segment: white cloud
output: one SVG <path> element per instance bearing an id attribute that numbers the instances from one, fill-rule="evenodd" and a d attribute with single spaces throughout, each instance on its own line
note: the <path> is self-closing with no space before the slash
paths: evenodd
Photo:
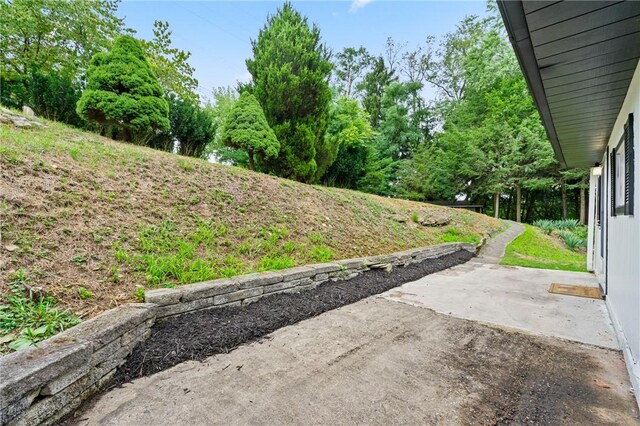
<path id="1" fill-rule="evenodd" d="M 353 13 L 362 8 L 368 4 L 373 0 L 353 0 L 351 4 L 350 12 Z"/>

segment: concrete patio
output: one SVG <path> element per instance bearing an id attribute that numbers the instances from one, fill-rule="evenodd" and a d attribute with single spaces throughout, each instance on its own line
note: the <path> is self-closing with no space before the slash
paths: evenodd
<path id="1" fill-rule="evenodd" d="M 619 346 L 604 301 L 586 298 L 554 294 L 547 292 L 551 283 L 575 284 L 597 287 L 597 282 L 592 274 L 505 266 L 472 260 L 466 263 L 404 285 L 382 295 L 385 299 L 430 309 L 440 313 L 502 327 L 510 328 L 536 335 L 555 337 L 617 350 Z"/>

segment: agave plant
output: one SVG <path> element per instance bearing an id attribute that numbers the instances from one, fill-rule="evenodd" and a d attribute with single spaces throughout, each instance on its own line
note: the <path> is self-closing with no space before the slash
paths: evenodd
<path id="1" fill-rule="evenodd" d="M 538 220 L 534 222 L 533 221 L 533 225 L 543 230 L 546 234 L 550 234 L 554 229 L 556 229 L 555 225 L 555 221 L 550 220 L 546 220 L 542 219 L 544 220 Z"/>
<path id="2" fill-rule="evenodd" d="M 554 221 L 555 229 L 565 229 L 572 230 L 576 228 L 579 224 L 578 220 L 574 219 L 567 219 L 563 220 L 558 220 Z"/>
<path id="3" fill-rule="evenodd" d="M 560 231 L 558 234 L 565 244 L 570 250 L 577 251 L 581 248 L 587 246 L 587 240 L 584 238 L 582 238 L 569 231 Z"/>

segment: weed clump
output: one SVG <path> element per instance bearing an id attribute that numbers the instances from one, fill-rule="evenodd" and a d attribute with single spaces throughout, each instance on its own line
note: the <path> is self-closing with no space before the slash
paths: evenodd
<path id="1" fill-rule="evenodd" d="M 29 279 L 24 269 L 20 269 L 10 277 L 10 294 L 2 294 L 2 299 L 7 302 L 0 305 L 0 330 L 3 334 L 0 338 L 0 353 L 19 350 L 31 346 L 37 346 L 37 343 L 79 323 L 81 319 L 70 313 L 58 310 L 55 306 L 56 301 L 52 296 L 40 293 L 29 286 Z"/>

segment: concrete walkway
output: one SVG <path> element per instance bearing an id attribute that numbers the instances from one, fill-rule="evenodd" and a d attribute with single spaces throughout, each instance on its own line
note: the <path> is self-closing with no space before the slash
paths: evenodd
<path id="1" fill-rule="evenodd" d="M 482 263 L 497 264 L 504 256 L 506 246 L 525 230 L 524 226 L 520 223 L 506 220 L 502 222 L 509 227 L 509 228 L 487 241 L 478 254 L 478 257 L 474 260 Z"/>

